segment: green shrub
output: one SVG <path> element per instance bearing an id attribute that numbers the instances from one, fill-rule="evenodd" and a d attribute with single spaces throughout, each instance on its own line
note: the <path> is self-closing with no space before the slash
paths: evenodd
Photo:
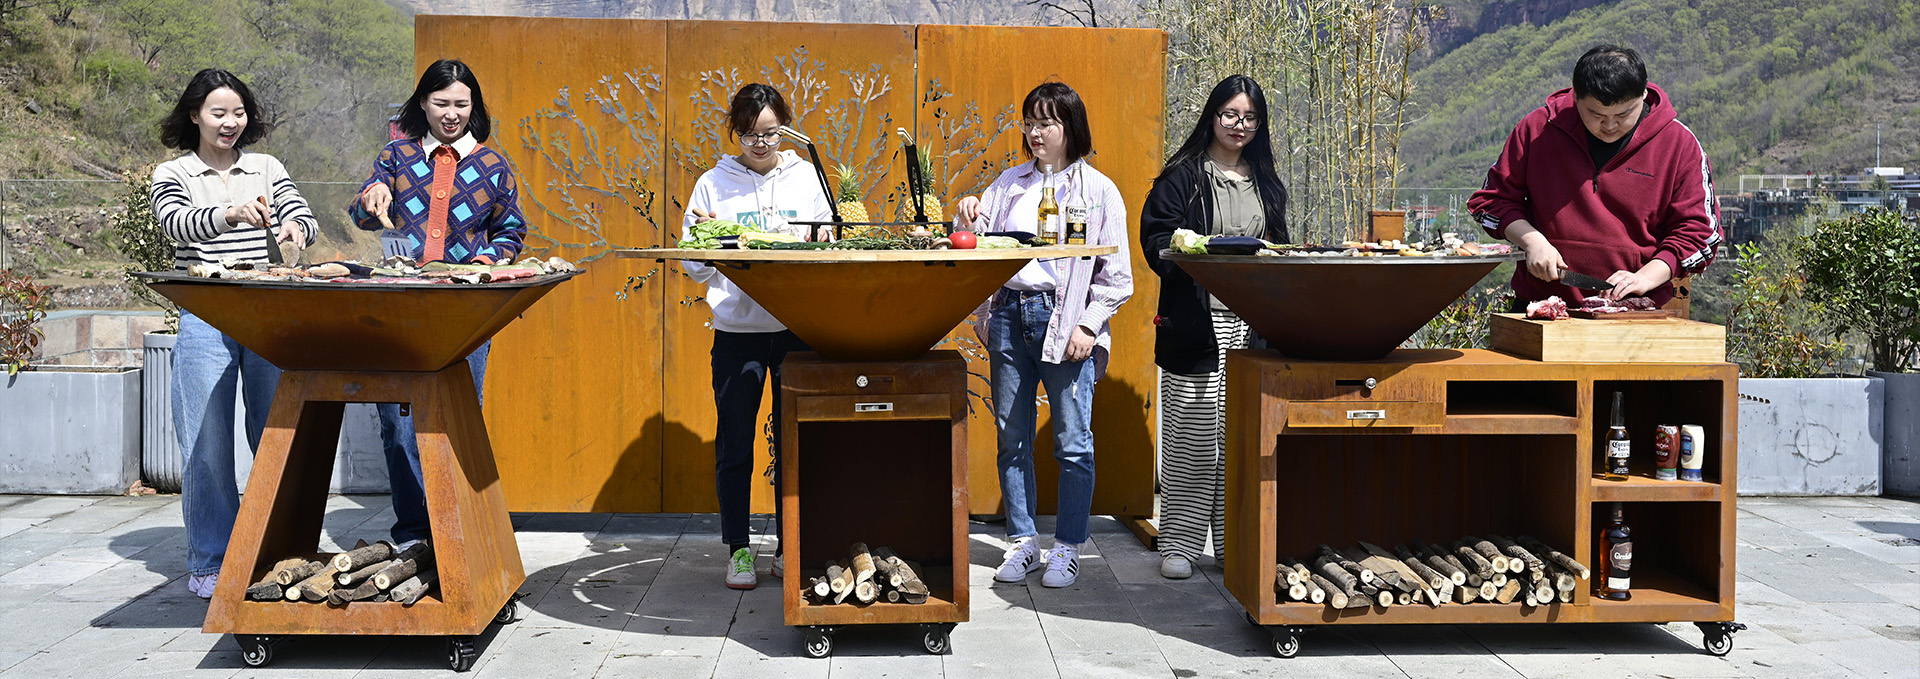
<path id="1" fill-rule="evenodd" d="M 1734 261 L 1721 264 L 1734 266 L 1732 285 L 1723 291 L 1730 309 L 1727 318 L 1729 359 L 1741 365 L 1743 376 L 1765 378 L 1806 378 L 1829 372 L 1844 351 L 1846 345 L 1819 332 L 1820 309 L 1805 298 L 1806 278 L 1802 271 L 1801 252 L 1806 246 L 1801 236 L 1785 235 L 1737 247 Z"/>
<path id="2" fill-rule="evenodd" d="M 1920 227 L 1914 218 L 1883 209 L 1873 209 L 1820 225 L 1806 241 L 1801 253 L 1806 274 L 1806 297 L 1819 306 L 1822 317 L 1837 336 L 1856 331 L 1866 337 L 1874 369 L 1885 372 L 1903 372 L 1920 342 Z"/>

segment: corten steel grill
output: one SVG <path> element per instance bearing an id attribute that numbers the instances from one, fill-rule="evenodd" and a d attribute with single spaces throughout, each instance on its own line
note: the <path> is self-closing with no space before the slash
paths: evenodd
<path id="1" fill-rule="evenodd" d="M 876 624 L 919 625 L 925 650 L 938 655 L 949 651 L 951 629 L 970 618 L 968 538 L 968 399 L 966 362 L 957 350 L 928 351 L 1031 259 L 1093 256 L 1117 252 L 1118 246 L 1076 246 L 1007 249 L 866 251 L 862 250 L 627 250 L 619 256 L 707 262 L 715 267 L 816 351 L 790 354 L 781 368 L 780 449 L 784 590 L 796 594 L 810 579 L 824 575 L 826 559 L 845 559 L 852 542 L 896 549 L 901 558 L 916 562 L 928 593 L 924 603 L 819 604 L 788 595 L 782 605 L 785 624 L 802 628 L 804 653 L 815 658 L 831 656 L 835 634 L 845 627 Z M 884 469 L 888 482 L 877 483 L 848 469 Z"/>
<path id="2" fill-rule="evenodd" d="M 283 370 L 259 449 L 203 630 L 237 635 L 248 665 L 266 665 L 284 635 L 328 634 L 448 635 L 448 661 L 456 671 L 469 668 L 478 654 L 472 638 L 494 622 L 510 622 L 518 616 L 513 594 L 525 578 L 466 356 L 574 272 L 487 285 L 342 283 L 281 283 L 197 278 L 178 272 L 140 274 L 152 288 Z M 355 602 L 339 608 L 317 603 L 247 601 L 244 590 L 280 558 L 315 556 L 343 413 L 346 403 L 408 403 L 415 422 L 438 578 L 437 591 L 408 607 L 394 602 Z"/>
<path id="3" fill-rule="evenodd" d="M 1163 250 L 1160 257 L 1178 263 L 1193 279 L 1245 321 L 1279 352 L 1293 358 L 1324 360 L 1370 360 L 1385 357 L 1501 263 L 1522 259 L 1522 254 L 1416 257 L 1394 256 L 1277 257 L 1180 254 Z"/>
<path id="4" fill-rule="evenodd" d="M 1030 248 L 950 250 L 749 250 L 643 249 L 619 251 L 619 257 L 684 260 L 711 264 L 825 359 L 847 361 L 883 361 L 919 358 L 1032 259 L 1097 256 L 1116 252 L 1118 247 L 1077 245 Z"/>

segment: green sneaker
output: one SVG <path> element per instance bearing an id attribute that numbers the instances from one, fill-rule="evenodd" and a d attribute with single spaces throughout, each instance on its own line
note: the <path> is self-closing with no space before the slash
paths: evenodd
<path id="1" fill-rule="evenodd" d="M 755 559 L 751 547 L 734 550 L 729 559 L 728 572 L 725 580 L 727 587 L 735 589 L 754 589 L 757 585 L 757 576 L 754 570 Z"/>

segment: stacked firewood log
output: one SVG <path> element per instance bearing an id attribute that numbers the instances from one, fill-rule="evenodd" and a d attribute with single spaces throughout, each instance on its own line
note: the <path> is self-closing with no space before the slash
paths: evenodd
<path id="1" fill-rule="evenodd" d="M 385 541 L 370 544 L 362 540 L 350 551 L 310 559 L 295 557 L 277 562 L 261 580 L 247 588 L 248 600 L 323 603 L 339 606 L 362 601 L 374 602 L 389 601 L 410 605 L 418 601 L 432 589 L 436 581 L 433 554 L 428 543 L 421 541 L 400 549 Z"/>
<path id="2" fill-rule="evenodd" d="M 863 606 L 877 602 L 912 604 L 925 604 L 930 591 L 919 575 L 922 571 L 919 565 L 902 559 L 890 549 L 885 547 L 869 550 L 865 543 L 855 543 L 850 547 L 848 559 L 827 561 L 825 577 L 811 577 L 804 582 L 800 595 L 806 604 L 825 605 L 846 603 Z"/>
<path id="3" fill-rule="evenodd" d="M 1388 549 L 1365 541 L 1342 551 L 1322 543 L 1316 553 L 1304 559 L 1283 559 L 1276 567 L 1276 588 L 1282 600 L 1323 604 L 1338 609 L 1423 604 L 1434 607 L 1447 603 L 1464 604 L 1475 603 L 1518 604 L 1529 607 L 1571 602 L 1577 582 L 1590 579 L 1590 570 L 1566 554 L 1526 535 L 1510 539 L 1495 534 L 1482 538 L 1466 535 L 1451 543 L 1431 544 L 1418 540 Z"/>

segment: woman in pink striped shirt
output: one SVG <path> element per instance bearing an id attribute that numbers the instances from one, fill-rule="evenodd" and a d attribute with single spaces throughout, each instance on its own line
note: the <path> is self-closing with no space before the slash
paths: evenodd
<path id="1" fill-rule="evenodd" d="M 1028 264 L 976 313 L 975 327 L 990 356 L 993 411 L 998 432 L 998 465 L 1011 545 L 995 577 L 1001 582 L 1019 582 L 1044 565 L 1043 586 L 1064 588 L 1076 581 L 1079 547 L 1086 541 L 1094 482 L 1094 442 L 1090 427 L 1094 384 L 1105 371 L 1110 344 L 1109 320 L 1133 294 L 1128 252 L 1129 232 L 1125 203 L 1114 182 L 1084 161 L 1092 147 L 1085 106 L 1072 88 L 1058 82 L 1042 84 L 1027 95 L 1022 107 L 1023 149 L 1032 160 L 1004 171 L 980 197 L 963 198 L 955 210 L 965 227 L 981 231 L 1022 231 L 1039 234 L 1038 208 L 1043 188 L 1052 187 L 1062 211 L 1086 209 L 1087 245 L 1118 245 L 1118 253 L 1096 257 L 1038 260 Z M 1032 508 L 1038 503 L 1033 458 L 1037 388 L 1044 384 L 1050 401 L 1060 474 L 1054 548 L 1041 555 Z"/>

